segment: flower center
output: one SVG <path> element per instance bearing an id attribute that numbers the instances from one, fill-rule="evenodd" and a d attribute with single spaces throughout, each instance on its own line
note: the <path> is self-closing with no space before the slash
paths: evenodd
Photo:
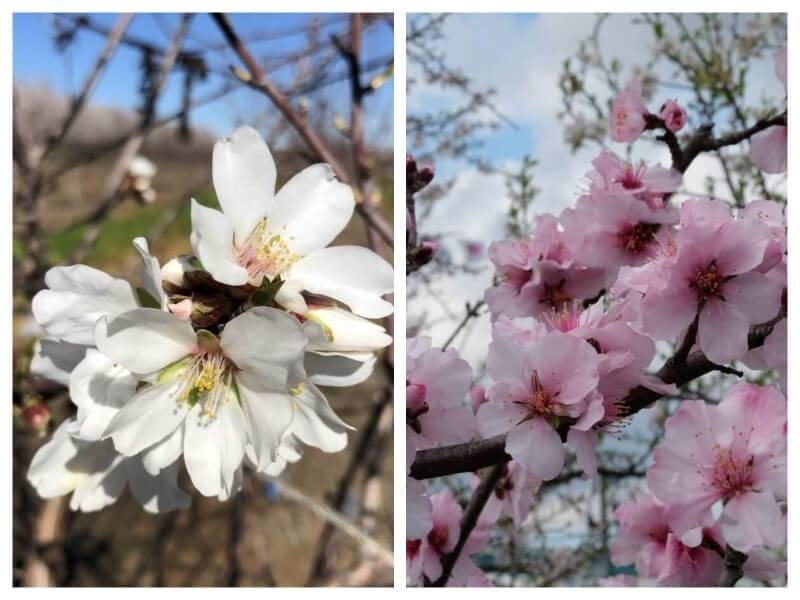
<path id="1" fill-rule="evenodd" d="M 624 250 L 629 253 L 634 254 L 640 253 L 644 248 L 650 244 L 659 228 L 659 224 L 653 223 L 638 223 L 623 234 L 621 234 Z"/>
<path id="2" fill-rule="evenodd" d="M 553 308 L 549 313 L 545 313 L 544 318 L 552 328 L 566 333 L 575 329 L 579 326 L 580 314 L 580 309 L 578 304 L 571 307 L 565 304 L 558 307 Z"/>
<path id="3" fill-rule="evenodd" d="M 552 414 L 554 409 L 551 395 L 543 386 L 536 370 L 534 370 L 531 376 L 531 395 L 529 399 L 529 403 L 534 412 L 540 414 Z"/>
<path id="4" fill-rule="evenodd" d="M 415 540 L 407 540 L 406 542 L 407 558 L 412 558 L 418 554 L 420 548 L 422 543 L 422 539 L 417 539 Z"/>
<path id="5" fill-rule="evenodd" d="M 559 308 L 570 302 L 573 299 L 563 290 L 564 280 L 562 279 L 556 285 L 545 284 L 541 302 L 547 304 L 553 308 Z"/>
<path id="6" fill-rule="evenodd" d="M 739 494 L 751 490 L 753 485 L 752 474 L 754 459 L 753 454 L 734 453 L 733 449 L 715 447 L 714 452 L 714 459 L 711 483 L 726 501 Z"/>
<path id="7" fill-rule="evenodd" d="M 206 418 L 210 421 L 214 420 L 220 407 L 231 398 L 237 398 L 238 394 L 233 377 L 234 366 L 219 352 L 206 352 L 197 353 L 186 361 L 182 361 L 176 365 L 180 370 L 174 375 L 174 366 L 168 367 L 159 374 L 159 381 L 163 381 L 174 376 L 179 379 L 181 383 L 177 398 L 178 404 L 187 403 L 192 407 L 197 403 L 201 404 L 201 417 Z"/>
<path id="8" fill-rule="evenodd" d="M 447 527 L 443 525 L 434 525 L 433 529 L 428 533 L 427 538 L 428 542 L 438 553 L 443 554 L 449 538 L 449 533 Z"/>
<path id="9" fill-rule="evenodd" d="M 258 282 L 263 277 L 267 277 L 270 281 L 287 270 L 302 257 L 291 251 L 282 233 L 272 233 L 267 231 L 267 220 L 262 218 L 242 245 L 237 248 L 236 259 L 238 264 L 246 270 L 250 279 Z"/>
<path id="10" fill-rule="evenodd" d="M 629 163 L 626 163 L 615 180 L 618 183 L 626 190 L 634 190 L 639 189 L 642 185 L 642 180 L 641 178 L 644 166 L 636 167 Z"/>
<path id="11" fill-rule="evenodd" d="M 695 273 L 695 279 L 689 284 L 696 289 L 703 300 L 718 295 L 720 287 L 722 283 L 722 277 L 718 272 L 716 264 L 713 260 L 705 270 L 698 268 Z"/>

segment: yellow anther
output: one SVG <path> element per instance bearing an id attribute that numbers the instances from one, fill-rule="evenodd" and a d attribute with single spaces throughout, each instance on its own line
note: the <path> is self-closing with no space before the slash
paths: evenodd
<path id="1" fill-rule="evenodd" d="M 303 389 L 303 384 L 298 384 L 298 385 L 288 390 L 289 395 L 294 396 L 298 396 L 302 393 Z"/>

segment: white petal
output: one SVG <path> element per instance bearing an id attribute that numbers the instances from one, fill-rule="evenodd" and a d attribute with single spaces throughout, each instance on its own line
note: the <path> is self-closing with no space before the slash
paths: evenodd
<path id="1" fill-rule="evenodd" d="M 306 313 L 307 307 L 305 300 L 301 294 L 304 285 L 298 280 L 288 280 L 283 283 L 275 296 L 275 302 L 289 312 L 293 312 L 301 315 Z"/>
<path id="2" fill-rule="evenodd" d="M 338 181 L 329 165 L 325 164 L 316 164 L 306 168 L 291 178 L 280 190 L 277 194 L 267 222 L 270 232 L 281 234 L 293 252 L 304 255 L 328 246 L 346 226 L 352 215 L 354 207 L 353 191 L 349 186 Z"/>
<path id="3" fill-rule="evenodd" d="M 218 419 L 209 419 L 203 416 L 202 404 L 198 402 L 189 412 L 186 418 L 183 456 L 185 464 L 193 485 L 204 496 L 217 496 L 221 489 L 221 460 L 220 437 L 220 423 Z"/>
<path id="4" fill-rule="evenodd" d="M 302 385 L 301 393 L 293 398 L 295 411 L 290 430 L 305 444 L 316 447 L 325 452 L 338 452 L 347 446 L 347 429 L 354 429 L 347 425 L 334 413 L 323 394 L 311 382 Z"/>
<path id="5" fill-rule="evenodd" d="M 114 453 L 111 445 L 103 442 L 93 442 L 86 452 L 96 452 L 100 464 L 104 464 L 107 459 L 111 459 L 106 466 L 90 471 L 87 476 L 75 490 L 70 501 L 70 509 L 85 512 L 92 512 L 100 510 L 114 503 L 123 493 L 127 479 L 127 473 L 124 467 L 124 458 Z"/>
<path id="6" fill-rule="evenodd" d="M 48 442 L 41 446 L 34 455 L 27 473 L 27 478 L 29 482 L 36 490 L 41 498 L 51 498 L 64 495 L 72 491 L 86 477 L 67 470 L 66 465 L 77 456 L 81 443 L 68 435 L 67 430 L 74 421 L 65 421 L 59 427 Z"/>
<path id="7" fill-rule="evenodd" d="M 88 346 L 45 339 L 36 342 L 30 366 L 31 374 L 40 376 L 68 387 L 71 372 L 85 355 Z"/>
<path id="8" fill-rule="evenodd" d="M 161 307 L 162 309 L 166 309 L 167 303 L 167 299 L 162 286 L 161 279 L 161 268 L 158 259 L 149 253 L 149 246 L 147 240 L 143 237 L 138 237 L 133 240 L 133 244 L 140 256 L 142 262 L 140 276 L 143 287 Z"/>
<path id="9" fill-rule="evenodd" d="M 257 470 L 262 470 L 275 460 L 276 454 L 280 441 L 292 422 L 293 411 L 290 397 L 285 393 L 274 393 L 258 391 L 257 385 L 250 385 L 249 377 L 237 377 L 237 384 L 241 398 L 243 411 L 245 416 L 249 442 L 253 449 L 253 461 Z"/>
<path id="10" fill-rule="evenodd" d="M 141 453 L 143 467 L 145 471 L 154 476 L 159 474 L 159 472 L 175 462 L 179 458 L 183 450 L 184 436 L 184 427 L 177 427 L 172 433 L 162 440 Z"/>
<path id="11" fill-rule="evenodd" d="M 325 355 L 309 352 L 305 356 L 305 368 L 311 381 L 317 385 L 341 387 L 347 387 L 363 382 L 372 374 L 376 360 L 375 356 L 365 361 L 356 360 L 340 355 Z"/>
<path id="12" fill-rule="evenodd" d="M 94 345 L 93 328 L 98 319 L 102 317 L 112 317 L 122 312 L 138 306 L 133 289 L 128 282 L 110 276 L 96 269 L 83 265 L 75 265 L 68 267 L 52 267 L 45 276 L 45 282 L 48 288 L 37 293 L 32 302 L 32 309 L 35 320 L 47 331 L 48 335 L 61 340 L 78 344 Z"/>
<path id="13" fill-rule="evenodd" d="M 223 404 L 218 410 L 219 432 L 219 445 L 221 456 L 222 489 L 228 497 L 235 493 L 235 483 L 236 473 L 240 468 L 244 456 L 246 440 L 246 428 L 244 415 L 239 404 L 234 398 Z"/>
<path id="14" fill-rule="evenodd" d="M 243 472 L 241 466 L 235 470 L 232 479 L 232 483 L 226 488 L 224 483 L 217 497 L 218 501 L 226 501 L 235 495 L 241 490 L 243 482 Z"/>
<path id="15" fill-rule="evenodd" d="M 316 325 L 323 335 L 308 336 L 310 340 L 309 350 L 353 352 L 373 352 L 381 349 L 391 344 L 392 339 L 380 325 L 359 317 L 346 310 L 334 306 L 310 309 L 306 315 L 310 320 L 305 325 Z M 309 328 L 305 327 L 307 334 Z"/>
<path id="16" fill-rule="evenodd" d="M 78 408 L 77 418 L 80 438 L 88 440 L 99 440 L 108 424 L 123 405 L 135 396 L 137 381 L 131 373 L 101 353 L 93 349 L 88 349 L 85 357 L 75 368 L 70 378 L 70 397 Z"/>
<path id="17" fill-rule="evenodd" d="M 187 509 L 191 503 L 191 498 L 186 492 L 179 488 L 177 483 L 178 463 L 167 466 L 157 477 L 146 472 L 139 457 L 132 457 L 124 461 L 125 467 L 130 488 L 133 495 L 148 513 L 163 513 L 178 509 Z"/>
<path id="18" fill-rule="evenodd" d="M 112 438 L 117 451 L 127 456 L 133 456 L 164 439 L 183 423 L 188 411 L 187 403 L 177 403 L 178 397 L 181 387 L 181 381 L 170 381 L 149 386 L 141 391 L 117 413 L 106 429 L 104 436 Z"/>
<path id="19" fill-rule="evenodd" d="M 298 321 L 284 312 L 273 308 L 263 307 L 255 307 L 231 320 L 224 328 L 220 339 L 225 355 L 230 359 L 243 371 L 250 371 L 263 379 L 261 387 L 270 385 L 273 390 L 285 390 L 285 372 L 296 368 L 302 364 L 303 353 L 307 340 Z"/>
<path id="20" fill-rule="evenodd" d="M 337 246 L 322 249 L 303 258 L 291 268 L 289 278 L 296 278 L 303 282 L 305 290 L 341 301 L 355 313 L 368 318 L 379 318 L 391 314 L 393 306 L 380 297 L 393 291 L 393 270 L 389 263 L 369 249 L 357 246 Z"/>
<path id="21" fill-rule="evenodd" d="M 191 203 L 191 219 L 192 223 L 191 244 L 193 249 L 204 269 L 208 271 L 215 280 L 226 285 L 242 285 L 248 282 L 247 271 L 235 261 L 233 239 L 233 226 L 228 217 L 216 210 L 201 205 L 192 198 Z"/>
<path id="22" fill-rule="evenodd" d="M 238 127 L 229 138 L 222 138 L 215 143 L 212 154 L 212 174 L 214 186 L 221 208 L 232 222 L 238 244 L 244 241 L 259 220 L 266 216 L 272 204 L 275 190 L 276 172 L 275 164 L 268 147 L 257 131 L 250 127 Z"/>
<path id="23" fill-rule="evenodd" d="M 109 322 L 106 318 L 98 321 L 95 331 L 96 344 L 100 351 L 132 372 L 140 375 L 153 373 L 177 361 L 191 353 L 196 345 L 196 335 L 189 323 L 171 314 L 157 309 L 140 308 L 123 313 Z"/>

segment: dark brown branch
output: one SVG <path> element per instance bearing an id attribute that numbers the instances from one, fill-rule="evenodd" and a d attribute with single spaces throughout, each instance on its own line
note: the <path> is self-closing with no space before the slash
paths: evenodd
<path id="1" fill-rule="evenodd" d="M 410 470 L 410 476 L 416 479 L 425 479 L 475 470 L 509 460 L 510 456 L 505 451 L 505 434 L 486 439 L 418 451 Z M 679 387 L 697 378 L 714 371 L 719 371 L 741 375 L 741 373 L 729 367 L 715 364 L 698 351 L 689 355 L 683 363 L 677 363 L 668 358 L 663 367 L 655 375 L 665 383 L 674 384 Z M 622 401 L 625 416 L 630 416 L 648 407 L 665 395 L 643 386 L 637 386 Z M 786 309 L 785 304 L 777 316 L 770 321 L 751 327 L 747 344 L 750 349 L 761 346 L 776 324 L 786 317 Z M 565 438 L 569 425 L 561 428 L 559 432 Z"/>
<path id="2" fill-rule="evenodd" d="M 506 468 L 507 461 L 501 461 L 495 465 L 487 472 L 474 492 L 461 518 L 459 537 L 454 549 L 449 553 L 441 557 L 442 573 L 440 577 L 432 583 L 432 587 L 445 587 L 452 573 L 454 566 L 479 519 L 480 515 Z"/>
<path id="3" fill-rule="evenodd" d="M 721 577 L 719 587 L 734 587 L 743 575 L 743 566 L 748 557 L 747 554 L 738 551 L 729 546 L 727 546 L 723 559 L 724 563 L 724 570 Z"/>

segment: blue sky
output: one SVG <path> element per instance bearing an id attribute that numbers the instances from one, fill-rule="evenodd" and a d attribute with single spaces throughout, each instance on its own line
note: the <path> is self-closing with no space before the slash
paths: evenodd
<path id="1" fill-rule="evenodd" d="M 104 36 L 83 30 L 65 52 L 58 52 L 53 40 L 52 14 L 15 14 L 13 18 L 13 65 L 15 82 L 45 83 L 57 91 L 70 94 L 79 88 L 105 42 Z M 135 109 L 139 100 L 138 94 L 140 51 L 123 45 L 116 52 L 91 99 L 96 103 Z M 301 29 L 315 17 L 320 20 L 323 39 L 333 33 L 346 31 L 348 23 L 347 15 L 265 14 L 231 14 L 230 18 L 235 29 L 244 40 L 272 32 L 283 32 Z M 217 134 L 224 134 L 250 111 L 258 111 L 264 107 L 265 99 L 255 92 L 244 88 L 225 99 L 197 109 L 194 114 L 195 121 Z M 126 34 L 161 47 L 166 47 L 180 17 L 175 14 L 138 14 Z M 210 45 L 222 45 L 225 41 L 208 14 L 196 14 L 192 21 L 185 50 L 199 50 Z M 392 80 L 367 99 L 366 112 L 373 119 L 366 124 L 376 129 L 392 123 Z M 382 24 L 369 29 L 364 36 L 362 54 L 364 61 L 392 55 L 393 33 L 389 26 Z M 305 33 L 249 44 L 249 49 L 257 58 L 281 55 L 304 48 L 306 37 Z M 181 76 L 173 75 L 168 81 L 158 108 L 159 115 L 178 109 L 181 95 Z M 325 88 L 333 109 L 344 113 L 348 110 L 349 88 L 345 81 Z M 216 72 L 225 72 L 229 64 L 240 64 L 231 52 L 226 49 L 204 53 L 204 57 Z M 194 95 L 201 97 L 218 89 L 223 81 L 220 75 L 211 74 L 205 82 L 196 86 Z M 94 14 L 90 19 L 109 29 L 117 19 L 117 14 Z M 290 67 L 276 70 L 271 77 L 280 84 L 291 81 L 292 71 Z M 333 71 L 344 73 L 346 67 L 342 61 L 338 61 Z"/>

